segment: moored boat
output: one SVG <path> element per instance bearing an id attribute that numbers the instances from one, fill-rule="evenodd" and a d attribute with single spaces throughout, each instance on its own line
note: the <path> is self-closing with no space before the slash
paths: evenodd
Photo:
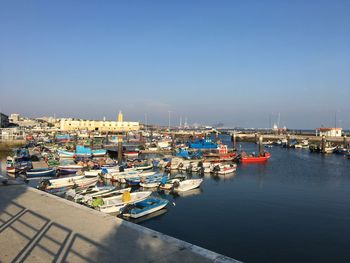
<path id="1" fill-rule="evenodd" d="M 100 198 L 101 204 L 96 207 L 96 208 L 102 212 L 107 213 L 116 213 L 120 212 L 120 209 L 124 207 L 126 205 L 132 203 L 138 202 L 143 200 L 150 196 L 152 192 L 150 191 L 146 191 L 142 192 L 134 192 L 132 193 L 126 192 L 121 195 L 110 197 L 104 198 Z"/>
<path id="2" fill-rule="evenodd" d="M 138 202 L 137 202 L 133 205 L 128 206 L 124 209 L 123 210 L 123 216 L 126 217 L 135 218 L 139 218 L 155 212 L 162 209 L 167 206 L 167 205 L 169 201 L 167 200 L 162 199 L 154 197 L 149 197 L 142 201 Z"/>
<path id="3" fill-rule="evenodd" d="M 56 170 L 52 168 L 38 168 L 34 169 L 31 169 L 27 171 L 26 172 L 26 177 L 27 179 L 31 178 L 44 177 L 51 177 L 56 175 Z"/>
<path id="4" fill-rule="evenodd" d="M 253 155 L 255 154 L 248 155 L 243 152 L 241 156 L 241 160 L 239 160 L 243 163 L 252 163 L 263 162 L 267 161 L 270 157 L 270 154 L 267 152 L 265 152 L 259 155 Z"/>
<path id="5" fill-rule="evenodd" d="M 174 191 L 180 191 L 178 192 L 188 191 L 199 187 L 203 181 L 203 179 L 186 179 L 188 180 L 179 181 L 174 183 Z"/>

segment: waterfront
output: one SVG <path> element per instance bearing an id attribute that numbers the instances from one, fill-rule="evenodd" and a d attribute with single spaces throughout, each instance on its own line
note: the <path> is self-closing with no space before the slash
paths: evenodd
<path id="1" fill-rule="evenodd" d="M 348 246 L 350 239 L 350 187 L 350 162 L 344 156 L 312 154 L 307 150 L 289 149 L 274 147 L 269 149 L 272 155 L 271 159 L 265 164 L 239 165 L 235 176 L 206 177 L 198 195 L 171 199 L 176 203 L 176 207 L 169 207 L 168 212 L 160 217 L 143 223 L 142 225 L 188 241 L 246 262 L 293 262 L 298 261 L 309 262 L 347 262 L 349 257 Z M 244 144 L 244 148 L 257 149 L 255 144 Z"/>
<path id="2" fill-rule="evenodd" d="M 276 146 L 268 149 L 272 156 L 267 163 L 261 164 L 238 165 L 235 175 L 217 176 L 204 176 L 204 181 L 200 188 L 181 195 L 169 195 L 158 192 L 160 196 L 171 201 L 166 213 L 139 223 L 144 226 L 240 260 L 247 262 L 259 262 L 263 261 L 276 262 L 310 261 L 325 262 L 346 262 L 349 256 L 347 245 L 350 240 L 350 199 L 350 180 L 349 176 L 350 162 L 344 156 L 332 154 L 326 155 L 311 153 L 305 149 L 286 149 Z M 257 151 L 257 145 L 249 143 L 242 143 L 242 148 L 248 151 Z M 229 143 L 226 137 L 223 143 Z"/>

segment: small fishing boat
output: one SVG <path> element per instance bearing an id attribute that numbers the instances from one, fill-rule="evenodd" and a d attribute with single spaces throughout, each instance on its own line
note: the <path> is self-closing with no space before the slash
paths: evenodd
<path id="1" fill-rule="evenodd" d="M 74 158 L 75 156 L 75 152 L 71 152 L 63 150 L 57 150 L 57 152 L 60 158 Z"/>
<path id="2" fill-rule="evenodd" d="M 153 188 L 157 187 L 161 184 L 165 184 L 167 181 L 167 176 L 161 175 L 163 174 L 159 174 L 157 175 L 149 176 L 145 178 L 141 178 L 140 182 L 140 186 L 146 188 Z"/>
<path id="3" fill-rule="evenodd" d="M 146 163 L 144 164 L 143 164 L 135 166 L 133 167 L 137 170 L 148 170 L 153 168 L 153 164 L 151 163 Z"/>
<path id="4" fill-rule="evenodd" d="M 329 154 L 329 153 L 333 153 L 335 151 L 336 147 L 328 146 L 329 147 L 325 147 L 322 151 L 322 153 Z"/>
<path id="5" fill-rule="evenodd" d="M 162 199 L 154 197 L 150 197 L 142 201 L 138 202 L 137 202 L 133 205 L 128 206 L 123 209 L 123 216 L 126 217 L 135 218 L 139 218 L 155 212 L 162 209 L 167 206 L 167 205 L 169 201 L 167 200 Z"/>
<path id="6" fill-rule="evenodd" d="M 179 181 L 174 183 L 174 191 L 182 192 L 184 191 L 188 191 L 199 187 L 203 181 L 203 179 L 186 179 L 188 180 Z"/>
<path id="7" fill-rule="evenodd" d="M 221 162 L 233 160 L 236 156 L 236 154 L 232 152 L 229 152 L 226 150 L 219 149 L 217 153 L 211 153 L 203 154 L 203 156 L 205 159 L 219 161 L 223 161 Z M 225 144 L 224 146 L 227 148 L 227 147 Z M 222 149 L 222 146 L 221 147 Z"/>
<path id="8" fill-rule="evenodd" d="M 124 178 L 126 183 L 130 186 L 138 186 L 140 183 L 140 177 L 134 177 L 132 178 Z"/>
<path id="9" fill-rule="evenodd" d="M 267 161 L 270 157 L 270 154 L 267 152 L 265 152 L 260 155 L 256 155 L 252 154 L 250 155 L 246 155 L 244 151 L 241 156 L 241 162 L 244 163 L 254 163 L 263 162 Z"/>
<path id="10" fill-rule="evenodd" d="M 113 186 L 103 186 L 97 187 L 99 186 L 94 186 L 85 189 L 79 190 L 75 189 L 71 189 L 65 193 L 65 197 L 68 199 L 74 200 L 76 202 L 83 203 L 87 200 L 92 199 L 94 196 L 103 194 L 108 193 L 114 190 L 116 188 Z"/>
<path id="11" fill-rule="evenodd" d="M 122 189 L 109 191 L 107 192 L 102 192 L 96 193 L 92 195 L 86 195 L 82 201 L 82 203 L 92 207 L 96 207 L 96 204 L 101 204 L 101 198 L 105 198 L 114 197 L 122 194 L 126 192 L 130 192 L 131 190 L 131 188 L 124 188 Z"/>
<path id="12" fill-rule="evenodd" d="M 125 205 L 138 202 L 143 200 L 150 196 L 152 192 L 150 191 L 146 191 L 142 192 L 134 192 L 132 193 L 126 192 L 121 195 L 113 196 L 114 197 L 100 198 L 101 204 L 96 207 L 96 208 L 102 212 L 107 213 L 117 213 L 121 211 L 119 210 L 125 206 Z"/>
<path id="13" fill-rule="evenodd" d="M 301 140 L 303 141 L 294 145 L 295 148 L 300 148 L 298 149 L 303 148 L 309 148 L 309 144 L 308 140 L 304 139 L 305 140 Z"/>
<path id="14" fill-rule="evenodd" d="M 350 153 L 350 149 L 346 147 L 337 147 L 334 152 L 334 153 L 344 155 L 348 155 L 346 154 Z"/>
<path id="15" fill-rule="evenodd" d="M 59 173 L 64 174 L 70 174 L 75 173 L 83 168 L 83 166 L 74 164 L 70 164 L 72 165 L 59 165 L 58 168 Z"/>
<path id="16" fill-rule="evenodd" d="M 38 168 L 34 169 L 31 169 L 27 171 L 26 172 L 26 177 L 27 179 L 31 178 L 46 177 L 51 177 L 56 175 L 56 170 L 52 168 Z"/>
<path id="17" fill-rule="evenodd" d="M 15 165 L 14 158 L 13 158 L 9 156 L 8 158 L 7 156 L 6 165 L 6 170 L 8 174 L 14 174 L 19 170 L 17 169 L 16 169 Z"/>
<path id="18" fill-rule="evenodd" d="M 217 165 L 213 168 L 213 172 L 219 174 L 227 174 L 232 173 L 236 171 L 236 165 L 234 164 L 228 164 L 224 165 Z"/>
<path id="19" fill-rule="evenodd" d="M 83 176 L 72 176 L 70 177 L 62 178 L 46 180 L 41 181 L 38 185 L 38 189 L 48 192 L 57 194 L 60 193 L 64 193 L 70 189 L 74 187 L 82 189 L 85 188 L 96 185 L 96 184 L 98 180 L 97 178 L 86 178 Z"/>
<path id="20" fill-rule="evenodd" d="M 179 169 L 179 166 L 182 162 L 183 164 L 184 159 L 179 157 L 175 157 L 171 159 L 170 168 L 171 170 L 175 170 Z"/>
<path id="21" fill-rule="evenodd" d="M 6 160 L 6 170 L 8 174 L 14 174 L 19 172 L 23 172 L 27 170 L 32 168 L 32 164 L 30 161 L 26 161 L 21 158 L 14 157 L 8 156 Z"/>
<path id="22" fill-rule="evenodd" d="M 159 186 L 160 185 L 160 181 L 147 182 L 147 181 L 145 182 L 140 182 L 139 185 L 144 188 L 155 188 Z"/>
<path id="23" fill-rule="evenodd" d="M 126 179 L 133 178 L 134 178 L 138 177 L 140 173 L 139 171 L 132 170 L 130 171 L 120 172 L 112 173 L 102 174 L 103 178 L 108 179 L 115 182 L 126 183 Z"/>
<path id="24" fill-rule="evenodd" d="M 96 150 L 92 150 L 92 156 L 95 157 L 101 157 L 106 155 L 107 154 L 107 150 L 103 149 L 98 149 Z"/>
<path id="25" fill-rule="evenodd" d="M 185 179 L 186 178 L 181 179 L 177 178 L 174 178 L 170 180 L 166 180 L 163 178 L 160 183 L 159 188 L 160 189 L 165 190 L 169 190 L 173 188 L 175 183 L 179 183 L 180 181 Z"/>
<path id="26" fill-rule="evenodd" d="M 128 152 L 124 152 L 123 155 L 127 158 L 133 158 L 138 157 L 139 153 L 138 151 L 126 151 Z"/>

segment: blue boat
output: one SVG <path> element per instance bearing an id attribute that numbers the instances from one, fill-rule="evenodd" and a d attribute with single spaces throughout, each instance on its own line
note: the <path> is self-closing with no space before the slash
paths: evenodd
<path id="1" fill-rule="evenodd" d="M 189 152 L 186 150 L 181 148 L 176 152 L 175 156 L 187 159 L 189 158 Z"/>
<path id="2" fill-rule="evenodd" d="M 128 206 L 124 209 L 123 214 L 124 217 L 137 218 L 144 216 L 162 209 L 167 205 L 169 201 L 159 198 L 154 197 L 150 197 L 142 201 L 138 202 L 133 205 Z"/>
<path id="3" fill-rule="evenodd" d="M 207 138 L 205 139 L 197 139 L 193 142 L 189 142 L 188 144 L 189 148 L 196 149 L 215 149 L 219 146 L 215 143 L 213 143 L 211 139 Z"/>
<path id="4" fill-rule="evenodd" d="M 90 148 L 88 147 L 86 147 L 79 145 L 76 146 L 75 156 L 80 157 L 90 157 L 92 156 L 92 152 Z"/>
<path id="5" fill-rule="evenodd" d="M 140 181 L 140 177 L 136 177 L 134 178 L 126 178 L 125 180 L 127 184 L 131 186 L 135 186 L 139 185 Z"/>
<path id="6" fill-rule="evenodd" d="M 56 175 L 56 170 L 51 168 L 37 168 L 35 169 L 31 169 L 26 172 L 26 177 L 27 179 L 31 178 L 46 177 L 51 177 Z"/>

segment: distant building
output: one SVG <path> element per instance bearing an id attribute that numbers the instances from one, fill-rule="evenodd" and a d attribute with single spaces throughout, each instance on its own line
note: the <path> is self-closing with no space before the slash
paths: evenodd
<path id="1" fill-rule="evenodd" d="M 12 123 L 16 123 L 20 121 L 20 117 L 19 114 L 15 113 L 12 113 L 9 118 L 9 121 Z"/>
<path id="2" fill-rule="evenodd" d="M 61 119 L 60 124 L 60 131 L 74 131 L 81 130 L 104 132 L 118 132 L 137 131 L 141 128 L 139 122 L 129 122 L 123 121 L 123 116 L 120 111 L 117 118 L 117 121 L 95 120 L 70 119 Z"/>
<path id="3" fill-rule="evenodd" d="M 28 118 L 20 117 L 20 115 L 16 113 L 12 113 L 9 118 L 10 123 L 16 124 L 17 125 L 21 127 L 27 128 L 40 127 L 40 123 L 37 120 Z"/>
<path id="4" fill-rule="evenodd" d="M 0 128 L 7 128 L 9 125 L 9 120 L 8 116 L 2 113 L 0 113 Z"/>
<path id="5" fill-rule="evenodd" d="M 321 127 L 316 129 L 316 136 L 320 136 L 333 137 L 341 137 L 342 135 L 342 128 L 329 128 Z"/>

